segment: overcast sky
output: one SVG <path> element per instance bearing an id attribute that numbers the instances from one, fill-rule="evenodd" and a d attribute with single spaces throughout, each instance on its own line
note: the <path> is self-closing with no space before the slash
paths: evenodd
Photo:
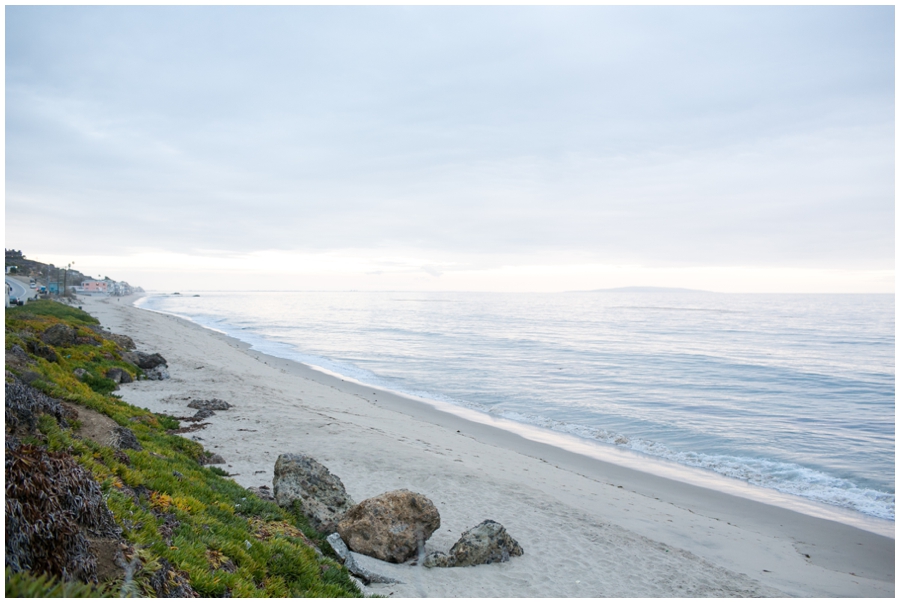
<path id="1" fill-rule="evenodd" d="M 685 286 L 717 290 L 894 291 L 894 7 L 499 7 L 198 7 L 11 7 L 6 8 L 6 246 L 24 250 L 26 255 L 120 278 L 152 288 L 425 289 L 564 290 L 637 285 Z"/>

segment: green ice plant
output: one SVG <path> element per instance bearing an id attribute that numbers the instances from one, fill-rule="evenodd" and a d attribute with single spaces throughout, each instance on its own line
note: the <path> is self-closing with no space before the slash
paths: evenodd
<path id="1" fill-rule="evenodd" d="M 246 596 L 341 597 L 362 595 L 343 566 L 339 564 L 323 536 L 315 532 L 298 508 L 286 509 L 259 498 L 228 478 L 223 470 L 199 464 L 205 452 L 199 443 L 166 432 L 178 427 L 178 420 L 130 405 L 104 389 L 76 377 L 72 372 L 79 367 L 98 377 L 114 365 L 135 374 L 135 367 L 122 360 L 122 350 L 116 343 L 96 337 L 89 343 L 55 348 L 56 362 L 32 354 L 28 370 L 39 374 L 31 384 L 54 398 L 103 413 L 134 432 L 143 450 L 116 450 L 100 442 L 74 437 L 75 420 L 64 426 L 47 413 L 38 418 L 36 435 L 29 437 L 52 451 L 68 453 L 96 479 L 128 549 L 125 556 L 130 568 L 127 582 L 123 579 L 98 586 L 80 585 L 22 573 L 7 575 L 7 596 L 74 596 L 94 592 L 155 596 L 153 581 L 161 573 L 181 577 L 199 596 Z M 14 344 L 26 349 L 28 340 L 38 340 L 42 332 L 59 321 L 76 328 L 80 338 L 96 335 L 83 327 L 97 322 L 84 312 L 55 302 L 39 302 L 6 312 L 6 355 Z M 14 373 L 21 369 L 8 366 Z"/>

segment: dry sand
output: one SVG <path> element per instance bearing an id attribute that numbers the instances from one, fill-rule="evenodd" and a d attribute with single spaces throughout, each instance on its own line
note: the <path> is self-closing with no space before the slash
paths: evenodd
<path id="1" fill-rule="evenodd" d="M 223 455 L 235 480 L 245 486 L 271 485 L 273 464 L 280 453 L 297 452 L 312 455 L 342 479 L 350 495 L 357 501 L 394 489 L 405 488 L 427 495 L 441 512 L 442 524 L 425 549 L 447 551 L 463 531 L 489 518 L 502 523 L 526 552 L 507 563 L 465 568 L 433 568 L 391 564 L 355 555 L 366 568 L 402 580 L 402 584 L 370 586 L 368 592 L 399 597 L 885 596 L 894 596 L 894 523 L 872 522 L 870 530 L 663 477 L 667 466 L 646 460 L 650 473 L 528 439 L 484 422 L 474 422 L 429 405 L 330 376 L 302 365 L 252 351 L 243 343 L 181 319 L 132 307 L 129 299 L 87 298 L 82 305 L 112 331 L 132 336 L 140 350 L 161 353 L 168 361 L 171 380 L 126 384 L 120 392 L 127 402 L 158 412 L 186 416 L 190 399 L 222 398 L 235 406 L 210 418 L 211 426 L 193 434 L 207 449 Z"/>

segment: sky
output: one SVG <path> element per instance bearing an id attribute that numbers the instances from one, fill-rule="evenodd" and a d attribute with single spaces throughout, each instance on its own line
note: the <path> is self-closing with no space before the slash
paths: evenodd
<path id="1" fill-rule="evenodd" d="M 22 249 L 28 257 L 126 281 L 151 289 L 563 291 L 631 286 L 659 286 L 754 292 L 894 292 L 894 7 L 136 7 L 6 6 L 6 248 Z"/>

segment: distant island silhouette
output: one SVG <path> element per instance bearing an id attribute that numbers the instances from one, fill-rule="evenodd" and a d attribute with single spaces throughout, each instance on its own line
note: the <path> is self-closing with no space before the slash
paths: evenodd
<path id="1" fill-rule="evenodd" d="M 712 291 L 683 288 L 653 287 L 651 286 L 631 286 L 629 287 L 609 288 L 601 289 L 573 291 L 571 292 L 584 292 L 599 293 L 616 292 L 639 293 L 712 293 Z"/>

